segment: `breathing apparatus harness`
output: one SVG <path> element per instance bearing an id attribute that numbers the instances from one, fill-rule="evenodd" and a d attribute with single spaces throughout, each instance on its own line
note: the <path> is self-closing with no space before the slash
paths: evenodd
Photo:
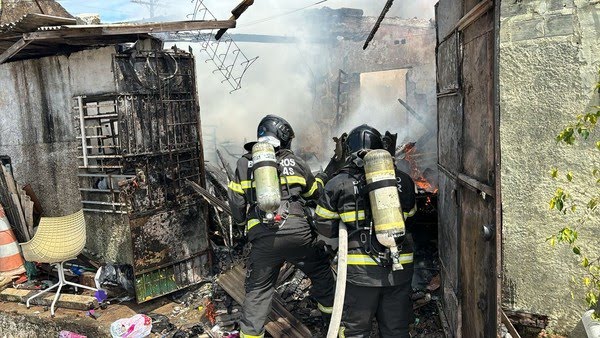
<path id="1" fill-rule="evenodd" d="M 286 176 L 282 175 L 278 160 L 277 164 L 273 164 L 268 162 L 263 162 L 253 165 L 251 172 L 251 181 L 254 182 L 254 170 L 263 166 L 272 166 L 276 167 L 279 179 L 285 182 L 281 183 L 279 188 L 281 193 L 281 202 L 275 213 L 266 213 L 259 208 L 255 189 L 251 189 L 250 198 L 250 208 L 254 209 L 255 212 L 261 223 L 269 229 L 276 230 L 283 227 L 290 214 L 290 204 L 298 201 L 302 202 L 302 199 L 298 196 L 291 195 L 290 190 L 290 185 Z"/>
<path id="2" fill-rule="evenodd" d="M 377 182 L 375 186 L 366 184 L 366 176 L 363 167 L 362 159 L 355 157 L 352 161 L 358 170 L 353 170 L 347 166 L 339 171 L 345 171 L 354 179 L 353 184 L 353 189 L 355 212 L 354 228 L 348 233 L 348 249 L 362 248 L 364 252 L 374 260 L 378 266 L 385 267 L 392 266 L 391 250 L 379 243 L 375 235 L 373 219 L 370 206 L 369 197 L 369 191 L 373 190 L 381 186 L 389 186 L 393 182 L 384 181 Z M 359 222 L 359 205 L 363 205 L 365 217 L 364 222 L 366 225 L 360 226 Z M 401 252 L 404 238 L 398 244 L 398 248 Z M 352 238 L 358 234 L 358 240 Z M 397 183 L 393 181 L 394 186 Z"/>

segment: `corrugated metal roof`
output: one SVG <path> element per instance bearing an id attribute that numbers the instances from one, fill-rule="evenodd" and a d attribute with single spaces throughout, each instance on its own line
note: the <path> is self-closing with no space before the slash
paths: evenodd
<path id="1" fill-rule="evenodd" d="M 50 26 L 72 25 L 76 24 L 76 19 L 72 18 L 59 17 L 50 15 L 30 13 L 22 17 L 17 21 L 0 25 L 0 39 L 2 39 L 4 34 L 9 34 L 13 35 L 21 33 L 26 33 L 36 31 L 39 27 Z"/>
<path id="2" fill-rule="evenodd" d="M 0 25 L 8 24 L 16 22 L 28 14 L 42 14 L 52 16 L 70 18 L 74 17 L 66 11 L 60 4 L 53 0 L 0 0 Z"/>
<path id="3" fill-rule="evenodd" d="M 236 24 L 235 20 L 213 21 L 204 21 L 200 20 L 135 24 L 78 25 L 61 24 L 61 20 L 65 21 L 70 19 L 30 14 L 14 25 L 0 27 L 0 63 L 53 55 L 68 54 L 85 49 L 111 45 L 126 42 L 134 42 L 141 38 L 150 38 L 149 33 L 187 31 L 208 30 L 227 28 L 234 28 Z"/>

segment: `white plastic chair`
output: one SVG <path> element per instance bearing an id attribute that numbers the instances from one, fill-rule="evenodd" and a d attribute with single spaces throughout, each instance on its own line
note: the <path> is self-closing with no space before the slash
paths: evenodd
<path id="1" fill-rule="evenodd" d="M 79 287 L 95 291 L 98 289 L 67 281 L 65 277 L 63 264 L 68 261 L 76 258 L 79 253 L 83 250 L 86 240 L 86 227 L 83 209 L 73 214 L 60 217 L 42 217 L 34 237 L 29 241 L 21 244 L 23 255 L 26 261 L 46 263 L 55 265 L 58 272 L 59 282 L 48 288 L 43 290 L 28 298 L 26 304 L 28 309 L 30 306 L 30 301 L 35 298 L 56 288 L 58 288 L 51 306 L 51 314 L 53 318 L 55 313 L 54 308 L 60 295 L 60 291 L 64 285 L 73 285 L 77 291 L 78 286 Z"/>

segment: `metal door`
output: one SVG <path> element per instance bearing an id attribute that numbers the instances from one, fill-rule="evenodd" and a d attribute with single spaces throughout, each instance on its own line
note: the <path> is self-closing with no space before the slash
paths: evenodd
<path id="1" fill-rule="evenodd" d="M 500 266 L 500 201 L 497 90 L 497 74 L 496 59 L 499 1 L 453 0 L 440 0 L 436 6 L 437 40 L 436 56 L 437 62 L 438 134 L 440 179 L 439 202 L 439 248 L 442 270 L 444 311 L 451 329 L 456 337 L 474 338 L 479 337 L 485 338 L 497 336 L 499 324 Z"/>

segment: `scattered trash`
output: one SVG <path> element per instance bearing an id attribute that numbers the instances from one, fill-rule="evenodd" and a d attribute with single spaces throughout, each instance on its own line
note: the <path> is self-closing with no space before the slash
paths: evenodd
<path id="1" fill-rule="evenodd" d="M 135 294 L 135 290 L 133 282 L 134 279 L 133 274 L 133 268 L 129 265 L 117 265 L 107 264 L 107 265 L 100 267 L 96 273 L 95 278 L 96 288 L 100 289 L 104 285 L 116 286 L 120 287 L 124 289 L 130 294 Z"/>
<path id="2" fill-rule="evenodd" d="M 152 320 L 149 316 L 142 314 L 137 314 L 129 318 L 120 319 L 112 323 L 110 327 L 110 332 L 113 338 L 141 338 L 146 337 L 151 334 L 152 328 Z"/>
<path id="3" fill-rule="evenodd" d="M 59 332 L 59 338 L 87 338 L 87 336 L 81 335 L 77 333 L 69 331 L 64 330 Z"/>
<path id="4" fill-rule="evenodd" d="M 91 309 L 93 310 L 90 310 L 86 312 L 86 316 L 88 316 L 94 319 L 96 319 L 101 316 L 95 312 L 95 310 Z"/>
<path id="5" fill-rule="evenodd" d="M 107 295 L 105 291 L 101 289 L 98 290 L 94 292 L 94 294 L 95 297 L 98 301 L 100 303 L 104 302 L 107 298 Z"/>
<path id="6" fill-rule="evenodd" d="M 175 325 L 172 324 L 169 320 L 167 316 L 159 314 L 153 313 L 149 313 L 148 315 L 152 320 L 152 327 L 151 331 L 152 333 L 163 334 L 169 333 L 171 331 L 175 329 Z"/>

